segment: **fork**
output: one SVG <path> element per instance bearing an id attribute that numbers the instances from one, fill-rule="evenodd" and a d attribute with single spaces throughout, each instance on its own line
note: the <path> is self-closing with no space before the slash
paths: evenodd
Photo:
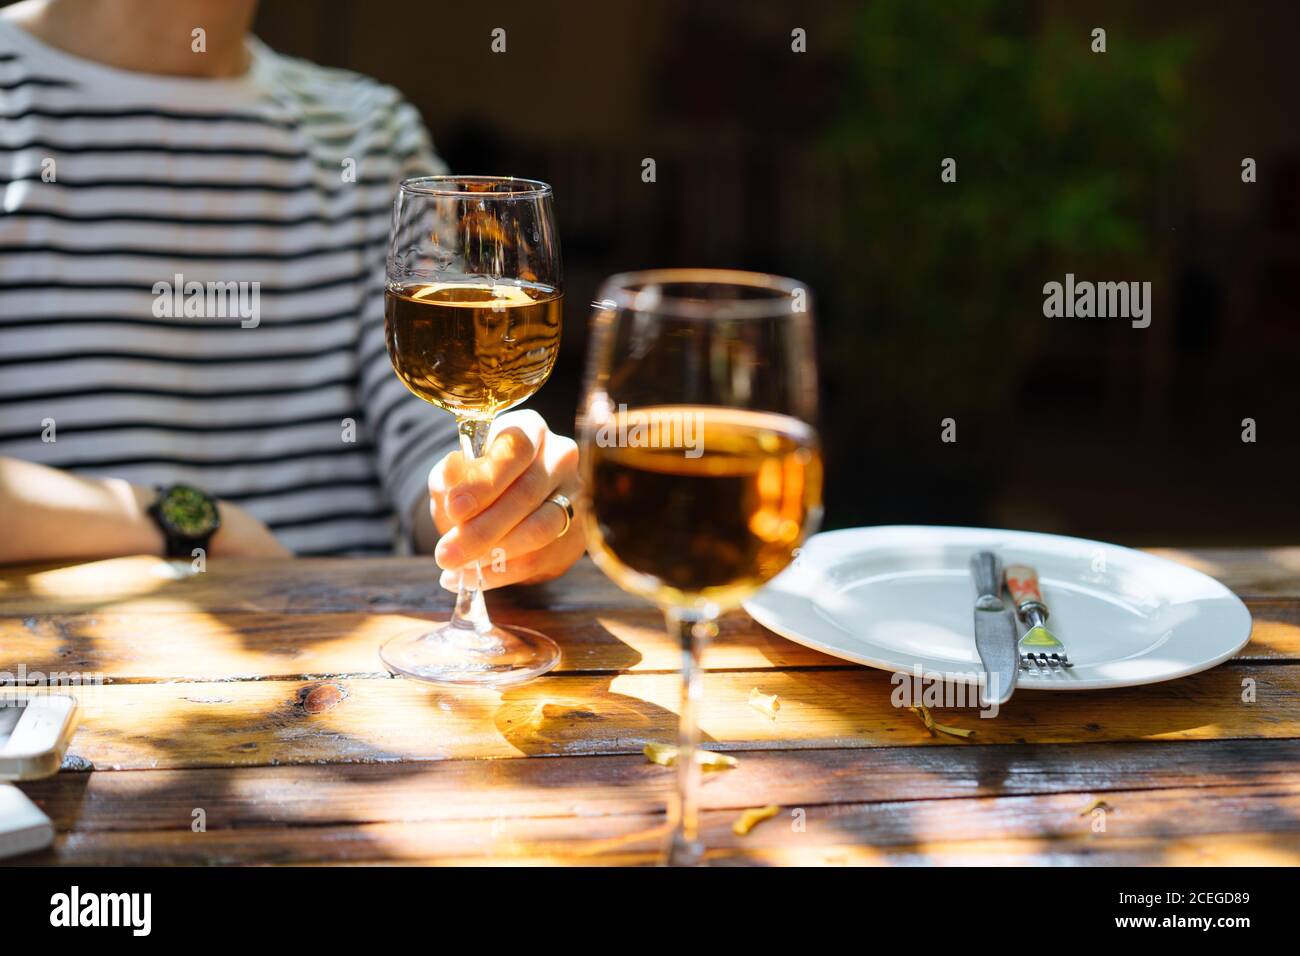
<path id="1" fill-rule="evenodd" d="M 1018 611 L 1030 628 L 1019 642 L 1021 669 L 1040 668 L 1048 670 L 1074 667 L 1068 657 L 1065 646 L 1045 627 L 1049 612 L 1042 598 L 1036 570 L 1028 565 L 1011 565 L 1006 568 L 1006 584 Z"/>

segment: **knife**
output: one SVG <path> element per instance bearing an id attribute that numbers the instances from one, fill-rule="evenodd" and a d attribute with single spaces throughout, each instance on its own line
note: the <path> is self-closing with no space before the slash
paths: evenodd
<path id="1" fill-rule="evenodd" d="M 1016 629 L 1013 610 L 1002 598 L 1002 567 L 997 555 L 990 551 L 980 551 L 971 557 L 971 568 L 977 594 L 974 610 L 974 628 L 976 645 L 985 673 L 985 681 L 979 690 L 982 705 L 1005 703 L 1013 694 L 1019 666 Z"/>

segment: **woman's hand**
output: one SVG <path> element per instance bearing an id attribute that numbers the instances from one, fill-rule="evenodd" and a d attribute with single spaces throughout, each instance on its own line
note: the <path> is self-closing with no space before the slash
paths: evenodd
<path id="1" fill-rule="evenodd" d="M 433 520 L 441 536 L 433 555 L 444 571 L 439 582 L 450 591 L 459 587 L 460 569 L 479 561 L 485 588 L 547 580 L 563 574 L 586 550 L 582 524 L 576 517 L 566 532 L 566 511 L 548 498 L 558 491 L 576 504 L 579 496 L 578 447 L 572 439 L 550 432 L 540 414 L 526 410 L 504 414 L 493 424 L 492 437 L 482 458 L 468 462 L 459 451 L 448 454 L 430 471 L 429 486 Z"/>

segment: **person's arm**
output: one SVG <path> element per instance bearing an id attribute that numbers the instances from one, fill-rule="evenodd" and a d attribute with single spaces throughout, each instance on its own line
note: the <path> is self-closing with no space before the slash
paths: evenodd
<path id="1" fill-rule="evenodd" d="M 147 512 L 157 492 L 115 478 L 95 479 L 25 461 L 0 456 L 0 564 L 75 559 L 91 559 L 136 554 L 162 554 L 164 543 L 162 533 Z M 218 503 L 222 525 L 210 542 L 210 556 L 282 557 L 293 556 L 258 519 L 228 502 Z"/>
<path id="2" fill-rule="evenodd" d="M 161 554 L 164 536 L 146 512 L 153 495 L 120 479 L 92 479 L 21 460 L 0 457 L 0 509 L 3 513 L 4 534 L 0 534 L 0 563 L 30 562 L 73 557 L 93 558 L 136 553 Z"/>

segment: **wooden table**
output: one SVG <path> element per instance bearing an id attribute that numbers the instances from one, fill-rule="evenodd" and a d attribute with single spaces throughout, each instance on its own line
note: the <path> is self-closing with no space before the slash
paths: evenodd
<path id="1" fill-rule="evenodd" d="M 585 561 L 558 583 L 492 595 L 494 617 L 543 630 L 560 641 L 565 659 L 557 672 L 513 690 L 432 692 L 385 674 L 375 652 L 382 638 L 414 620 L 445 614 L 451 597 L 435 587 L 429 560 L 211 562 L 207 572 L 141 556 L 72 566 L 0 571 L 0 671 L 102 673 L 105 685 L 80 689 L 85 713 L 60 775 L 21 786 L 55 821 L 60 835 L 52 851 L 23 858 L 36 863 L 115 864 L 304 863 L 643 863 L 657 860 L 671 770 L 647 762 L 644 744 L 674 739 L 679 653 L 664 635 L 656 611 L 619 592 Z M 915 714 L 891 705 L 890 674 L 837 661 L 777 637 L 735 613 L 707 657 L 702 728 L 707 746 L 737 755 L 737 769 L 706 774 L 703 797 L 709 858 L 718 863 L 902 863 L 1293 864 L 1300 855 L 1300 549 L 1158 552 L 1216 575 L 1245 598 L 1256 620 L 1252 640 L 1235 660 L 1206 673 L 1154 686 L 1085 694 L 1019 693 L 995 720 L 980 720 L 974 711 L 942 711 L 938 720 L 977 731 L 973 740 L 931 735 Z M 742 809 L 771 804 L 783 810 L 742 838 L 730 830 Z M 773 721 L 746 702 L 752 689 L 779 695 L 781 710 Z"/>

